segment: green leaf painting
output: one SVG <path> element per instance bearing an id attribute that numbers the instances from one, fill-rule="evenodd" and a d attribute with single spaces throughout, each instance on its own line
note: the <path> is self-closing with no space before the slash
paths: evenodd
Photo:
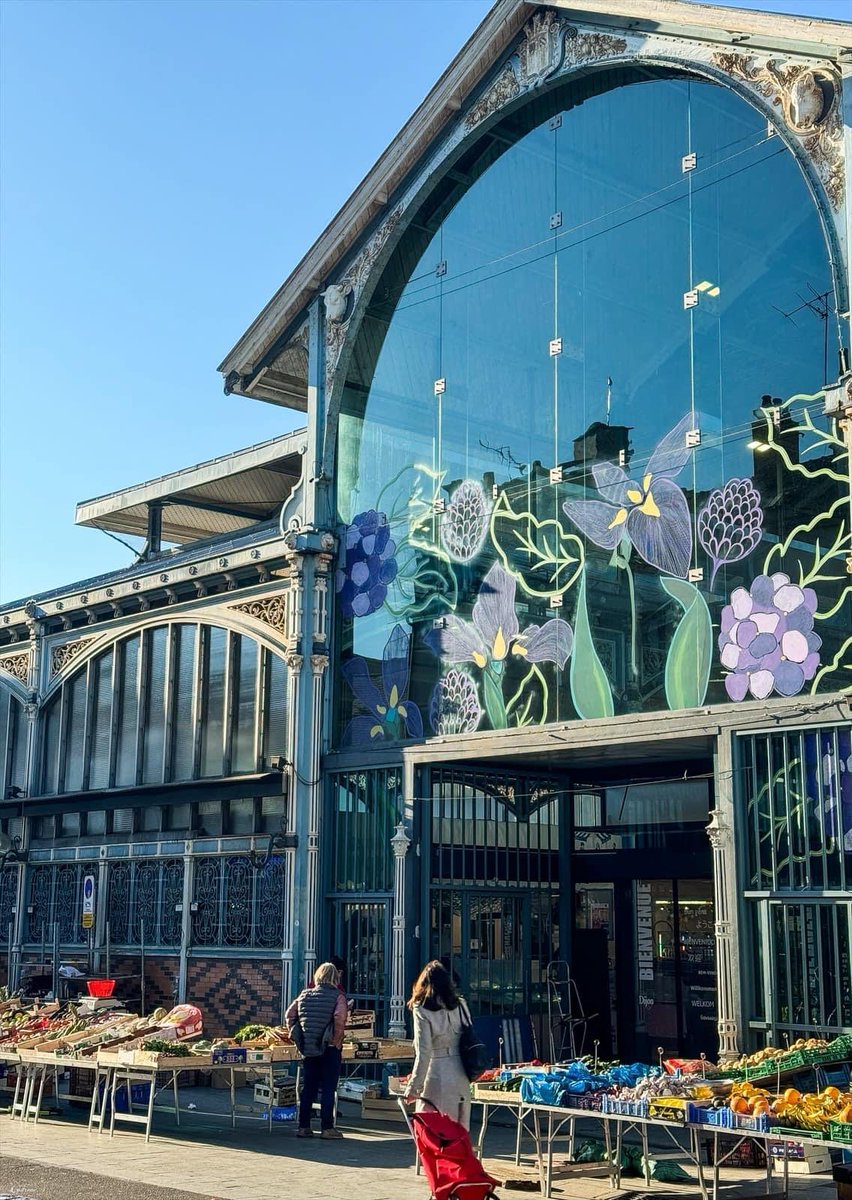
<path id="1" fill-rule="evenodd" d="M 586 574 L 582 573 L 579 586 L 574 632 L 574 644 L 570 668 L 570 685 L 572 698 L 578 715 L 582 720 L 614 716 L 614 705 L 610 684 L 593 642 L 586 603 Z"/>
<path id="2" fill-rule="evenodd" d="M 486 669 L 483 675 L 483 693 L 486 710 L 491 723 L 494 729 L 506 729 L 508 724 L 506 708 L 502 690 L 501 679 L 490 669 Z"/>
<path id="3" fill-rule="evenodd" d="M 662 587 L 681 607 L 683 614 L 670 644 L 665 666 L 665 691 L 669 708 L 673 710 L 697 707 L 704 703 L 708 685 L 713 647 L 713 638 L 711 616 L 704 597 L 696 587 L 684 580 L 673 578 L 661 578 Z"/>
<path id="4" fill-rule="evenodd" d="M 584 548 L 582 540 L 575 534 L 565 529 L 559 520 L 554 518 L 538 519 L 526 510 L 515 512 L 507 495 L 503 490 L 495 503 L 491 517 L 491 537 L 503 566 L 516 580 L 527 595 L 545 598 L 562 594 L 576 581 L 582 569 L 584 560 Z"/>

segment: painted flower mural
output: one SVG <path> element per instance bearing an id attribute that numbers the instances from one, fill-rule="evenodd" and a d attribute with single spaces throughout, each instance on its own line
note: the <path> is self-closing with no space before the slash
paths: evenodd
<path id="1" fill-rule="evenodd" d="M 463 563 L 471 562 L 482 550 L 488 532 L 492 504 L 487 498 L 481 483 L 474 480 L 463 480 L 456 489 L 443 515 L 440 530 L 441 543 L 452 561 Z"/>
<path id="2" fill-rule="evenodd" d="M 343 543 L 345 558 L 336 574 L 336 591 L 339 595 L 343 615 L 348 618 L 361 617 L 377 611 L 385 601 L 389 586 L 397 576 L 396 546 L 385 514 L 372 509 L 355 516 L 352 523 L 346 528 Z"/>
<path id="3" fill-rule="evenodd" d="M 763 517 L 760 494 L 749 479 L 731 479 L 721 488 L 711 492 L 697 519 L 697 538 L 713 563 L 710 584 L 712 588 L 719 567 L 744 559 L 755 549 L 762 537 Z"/>
<path id="4" fill-rule="evenodd" d="M 368 745 L 384 740 L 396 741 L 406 737 L 419 738 L 423 733 L 422 717 L 418 706 L 408 699 L 410 647 L 410 632 L 400 625 L 395 625 L 384 648 L 381 669 L 381 687 L 377 686 L 372 678 L 366 661 L 360 656 L 354 656 L 342 664 L 341 673 L 357 699 L 368 713 L 353 716 L 344 733 L 344 742 L 353 745 Z"/>
<path id="5" fill-rule="evenodd" d="M 542 626 L 530 625 L 522 633 L 515 609 L 516 580 L 496 562 L 484 578 L 472 611 L 472 620 L 468 622 L 453 614 L 446 618 L 442 627 L 428 631 L 424 640 L 443 661 L 450 663 L 472 662 L 480 669 L 502 663 L 510 656 L 518 656 L 530 663 L 552 662 L 563 668 L 573 647 L 573 632 L 570 625 L 560 618 L 548 619 Z"/>
<path id="6" fill-rule="evenodd" d="M 429 706 L 429 720 L 434 733 L 441 736 L 474 731 L 478 726 L 482 716 L 477 687 L 472 677 L 466 672 L 457 668 L 451 668 L 438 681 L 433 689 Z"/>
<path id="7" fill-rule="evenodd" d="M 516 581 L 500 564 L 494 563 L 480 586 L 470 622 L 452 614 L 447 616 L 440 627 L 430 630 L 423 640 L 443 662 L 454 665 L 470 662 L 483 671 L 483 685 L 486 710 L 494 728 L 505 728 L 508 722 L 508 709 L 502 693 L 502 684 L 508 659 L 519 659 L 535 668 L 542 663 L 555 663 L 561 670 L 572 652 L 574 637 L 571 626 L 560 618 L 549 619 L 541 625 L 529 625 L 522 632 L 515 609 Z"/>
<path id="8" fill-rule="evenodd" d="M 742 701 L 748 694 L 757 699 L 764 699 L 774 693 L 784 696 L 796 695 L 815 674 L 820 662 L 819 651 L 822 639 L 813 631 L 817 597 L 812 588 L 793 585 L 788 576 L 780 573 L 758 576 L 749 589 L 742 587 L 735 589 L 722 612 L 720 633 L 718 641 L 722 666 L 729 672 L 725 677 L 725 688 L 731 700 Z"/>
<path id="9" fill-rule="evenodd" d="M 673 480 L 683 468 L 692 452 L 686 445 L 686 433 L 694 423 L 689 413 L 659 442 L 650 457 L 640 483 L 631 480 L 621 467 L 608 463 L 597 463 L 592 466 L 592 474 L 600 499 L 565 501 L 563 510 L 580 531 L 596 545 L 612 551 L 624 540 L 630 543 L 644 561 L 668 575 L 684 578 L 688 573 L 692 552 L 692 528 L 689 508 L 684 493 Z"/>

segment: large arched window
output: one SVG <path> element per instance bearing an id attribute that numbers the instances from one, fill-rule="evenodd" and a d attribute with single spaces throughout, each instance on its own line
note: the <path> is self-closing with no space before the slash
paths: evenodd
<path id="1" fill-rule="evenodd" d="M 45 713 L 42 737 L 42 793 L 50 794 L 183 781 L 256 772 L 285 746 L 286 667 L 282 659 L 249 637 L 219 627 L 192 623 L 176 623 L 151 627 L 116 642 L 67 679 L 51 699 Z"/>
<path id="2" fill-rule="evenodd" d="M 10 788 L 26 789 L 27 729 L 27 722 L 23 704 L 13 693 L 11 689 L 0 682 L 0 798 L 7 796 Z"/>
<path id="3" fill-rule="evenodd" d="M 852 617 L 844 559 L 851 545 L 841 517 L 849 480 L 841 434 L 817 394 L 836 373 L 840 334 L 829 259 L 816 207 L 794 156 L 761 115 L 731 90 L 707 82 L 636 67 L 574 82 L 533 101 L 486 133 L 441 182 L 391 257 L 357 335 L 338 430 L 338 507 L 344 554 L 336 580 L 342 656 L 337 731 L 343 745 L 374 746 L 421 736 L 800 694 L 837 687 Z"/>

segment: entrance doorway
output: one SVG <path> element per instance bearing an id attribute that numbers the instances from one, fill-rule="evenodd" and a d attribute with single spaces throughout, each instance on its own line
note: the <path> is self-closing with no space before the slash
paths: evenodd
<path id="1" fill-rule="evenodd" d="M 589 1036 L 599 1043 L 599 1054 L 655 1062 L 661 1048 L 666 1056 L 696 1056 L 703 1051 L 712 1057 L 716 1044 L 716 992 L 713 888 L 710 879 L 639 879 L 605 883 L 576 883 L 574 960 L 583 967 L 574 971 L 585 1010 L 590 1016 Z"/>
<path id="2" fill-rule="evenodd" d="M 461 990 L 477 1014 L 503 1016 L 518 1015 L 529 1011 L 528 999 L 534 964 L 531 959 L 530 897 L 524 894 L 492 891 L 475 891 L 434 888 L 432 895 L 433 956 L 445 962 L 458 978 Z"/>

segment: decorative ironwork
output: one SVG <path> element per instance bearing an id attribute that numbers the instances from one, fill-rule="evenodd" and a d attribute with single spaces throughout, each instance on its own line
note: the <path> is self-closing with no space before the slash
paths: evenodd
<path id="1" fill-rule="evenodd" d="M 271 627 L 282 634 L 286 632 L 287 626 L 287 604 L 286 591 L 243 603 L 236 604 L 229 606 L 233 611 L 239 611 Z"/>
<path id="2" fill-rule="evenodd" d="M 69 943 L 82 942 L 84 938 L 80 923 L 81 914 L 80 891 L 80 868 L 76 863 L 57 867 L 54 914 L 53 918 L 59 927 L 59 943 Z"/>
<path id="3" fill-rule="evenodd" d="M 129 943 L 129 934 L 131 903 L 131 878 L 132 864 L 125 862 L 114 862 L 109 866 L 107 917 L 109 925 L 110 943 L 122 945 Z"/>
<path id="4" fill-rule="evenodd" d="M 18 874 L 18 864 L 6 864 L 0 870 L 0 939 L 6 939 L 8 932 L 8 925 L 14 921 L 14 909 L 16 901 Z"/>
<path id="5" fill-rule="evenodd" d="M 19 654 L 0 657 L 0 671 L 7 673 L 26 686 L 28 681 L 30 656 L 28 651 Z"/>
<path id="6" fill-rule="evenodd" d="M 182 916 L 178 906 L 183 904 L 184 862 L 179 860 L 168 860 L 161 864 L 162 876 L 162 893 L 163 901 L 161 913 L 160 936 L 160 944 L 167 946 L 179 945 L 181 938 Z"/>
<path id="7" fill-rule="evenodd" d="M 28 938 L 29 942 L 44 941 L 47 937 L 51 920 L 53 868 L 48 865 L 30 867 L 28 885 Z"/>
<path id="8" fill-rule="evenodd" d="M 226 945 L 240 946 L 252 944 L 252 888 L 253 870 L 247 857 L 233 857 L 224 860 L 224 871 L 223 940 Z"/>
<path id="9" fill-rule="evenodd" d="M 197 907 L 192 916 L 192 940 L 195 945 L 213 946 L 219 944 L 220 916 L 220 898 L 221 858 L 203 858 L 196 861 L 194 900 Z"/>
<path id="10" fill-rule="evenodd" d="M 113 944 L 135 946 L 141 944 L 144 921 L 144 939 L 146 946 L 174 946 L 181 942 L 181 914 L 176 908 L 182 903 L 184 866 L 182 859 L 149 859 L 131 863 L 119 862 L 110 864 L 108 884 L 108 917 L 110 924 L 110 939 Z"/>
<path id="11" fill-rule="evenodd" d="M 85 944 L 86 934 L 81 925 L 81 903 L 82 881 L 85 874 L 97 872 L 97 864 L 83 862 L 63 864 L 40 865 L 30 868 L 28 882 L 28 899 L 27 940 L 31 943 L 52 943 L 54 923 L 58 926 L 59 943 L 64 946 Z"/>
<path id="12" fill-rule="evenodd" d="M 281 856 L 272 856 L 266 865 L 257 875 L 256 892 L 256 945 L 264 947 L 281 947 L 284 937 L 284 912 L 286 877 L 285 859 Z"/>
<path id="13" fill-rule="evenodd" d="M 55 676 L 80 656 L 93 639 L 89 638 L 83 638 L 76 641 L 64 643 L 52 649 L 50 674 L 51 678 Z"/>

